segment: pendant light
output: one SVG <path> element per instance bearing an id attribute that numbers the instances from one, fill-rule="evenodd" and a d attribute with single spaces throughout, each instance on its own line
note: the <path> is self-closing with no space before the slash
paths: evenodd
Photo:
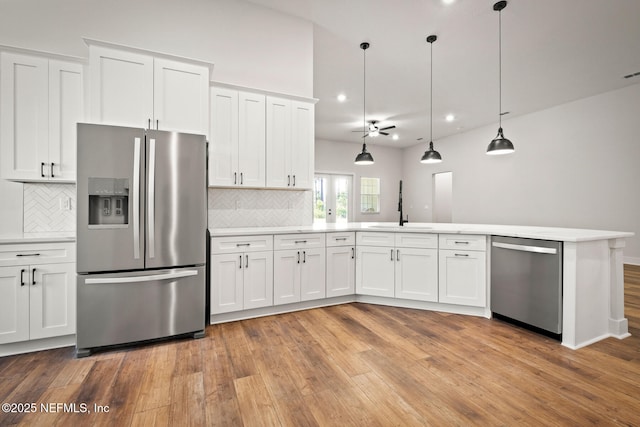
<path id="1" fill-rule="evenodd" d="M 433 125 L 433 43 L 437 40 L 437 36 L 433 35 L 429 35 L 426 40 L 431 46 L 430 50 L 431 52 L 430 57 L 431 55 L 430 66 L 431 64 L 430 75 L 430 137 L 429 148 L 423 155 L 420 162 L 426 164 L 438 163 L 442 162 L 442 158 L 439 152 L 435 151 L 433 147 L 433 139 L 432 135 Z"/>
<path id="2" fill-rule="evenodd" d="M 501 103 L 502 99 L 501 80 L 501 16 L 501 12 L 507 5 L 507 1 L 499 1 L 493 5 L 493 10 L 499 12 L 499 127 L 497 136 L 492 140 L 487 149 L 486 154 L 491 155 L 509 154 L 515 151 L 512 142 L 503 136 L 503 130 L 501 125 L 502 109 Z"/>
<path id="3" fill-rule="evenodd" d="M 366 118 L 366 49 L 370 48 L 370 43 L 364 42 L 360 44 L 360 47 L 363 51 L 363 118 L 363 137 L 366 137 L 367 133 Z M 356 158 L 354 163 L 358 165 L 367 165 L 374 164 L 374 160 L 371 154 L 367 151 L 365 142 L 363 142 L 362 152 L 358 154 Z"/>

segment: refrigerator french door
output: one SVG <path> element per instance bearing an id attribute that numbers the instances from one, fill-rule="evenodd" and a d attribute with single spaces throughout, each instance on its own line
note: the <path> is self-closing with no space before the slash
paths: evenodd
<path id="1" fill-rule="evenodd" d="M 78 313 L 77 356 L 88 355 L 92 348 L 190 333 L 201 335 L 204 329 L 206 218 L 206 141 L 204 136 L 198 135 L 91 124 L 78 124 L 77 233 Z"/>

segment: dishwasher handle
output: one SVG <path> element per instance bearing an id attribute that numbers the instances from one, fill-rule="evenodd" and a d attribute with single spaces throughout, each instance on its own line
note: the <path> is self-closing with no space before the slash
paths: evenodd
<path id="1" fill-rule="evenodd" d="M 552 248 L 535 246 L 527 245 L 521 245 L 508 243 L 496 242 L 492 242 L 492 246 L 498 248 L 528 252 L 544 254 L 557 254 L 557 248 Z"/>

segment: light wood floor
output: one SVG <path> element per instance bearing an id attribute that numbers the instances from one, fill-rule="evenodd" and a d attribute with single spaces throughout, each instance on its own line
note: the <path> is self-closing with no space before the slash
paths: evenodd
<path id="1" fill-rule="evenodd" d="M 207 337 L 200 340 L 185 339 L 123 350 L 114 350 L 83 359 L 75 359 L 73 347 L 0 359 L 0 403 L 36 403 L 39 412 L 31 414 L 0 413 L 0 425 L 111 425 L 115 426 L 212 425 L 362 426 L 461 425 L 640 425 L 640 267 L 625 266 L 625 305 L 632 337 L 622 340 L 608 339 L 577 351 L 564 348 L 558 342 L 496 320 L 363 304 L 350 304 L 207 327 Z M 91 414 L 41 412 L 40 403 L 53 404 L 87 403 Z M 95 404 L 109 407 L 109 413 L 93 413 Z"/>

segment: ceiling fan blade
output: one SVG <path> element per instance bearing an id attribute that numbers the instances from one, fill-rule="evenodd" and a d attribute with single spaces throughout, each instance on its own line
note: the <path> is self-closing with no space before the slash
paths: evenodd
<path id="1" fill-rule="evenodd" d="M 361 137 L 364 138 L 365 138 L 369 136 L 369 133 L 366 133 L 366 134 Z"/>
<path id="2" fill-rule="evenodd" d="M 380 128 L 379 131 L 382 131 L 392 129 L 396 127 L 395 125 L 391 125 L 393 126 L 383 127 L 385 128 Z"/>
<path id="3" fill-rule="evenodd" d="M 387 136 L 389 135 L 389 133 L 381 131 L 379 131 L 379 134 Z"/>

